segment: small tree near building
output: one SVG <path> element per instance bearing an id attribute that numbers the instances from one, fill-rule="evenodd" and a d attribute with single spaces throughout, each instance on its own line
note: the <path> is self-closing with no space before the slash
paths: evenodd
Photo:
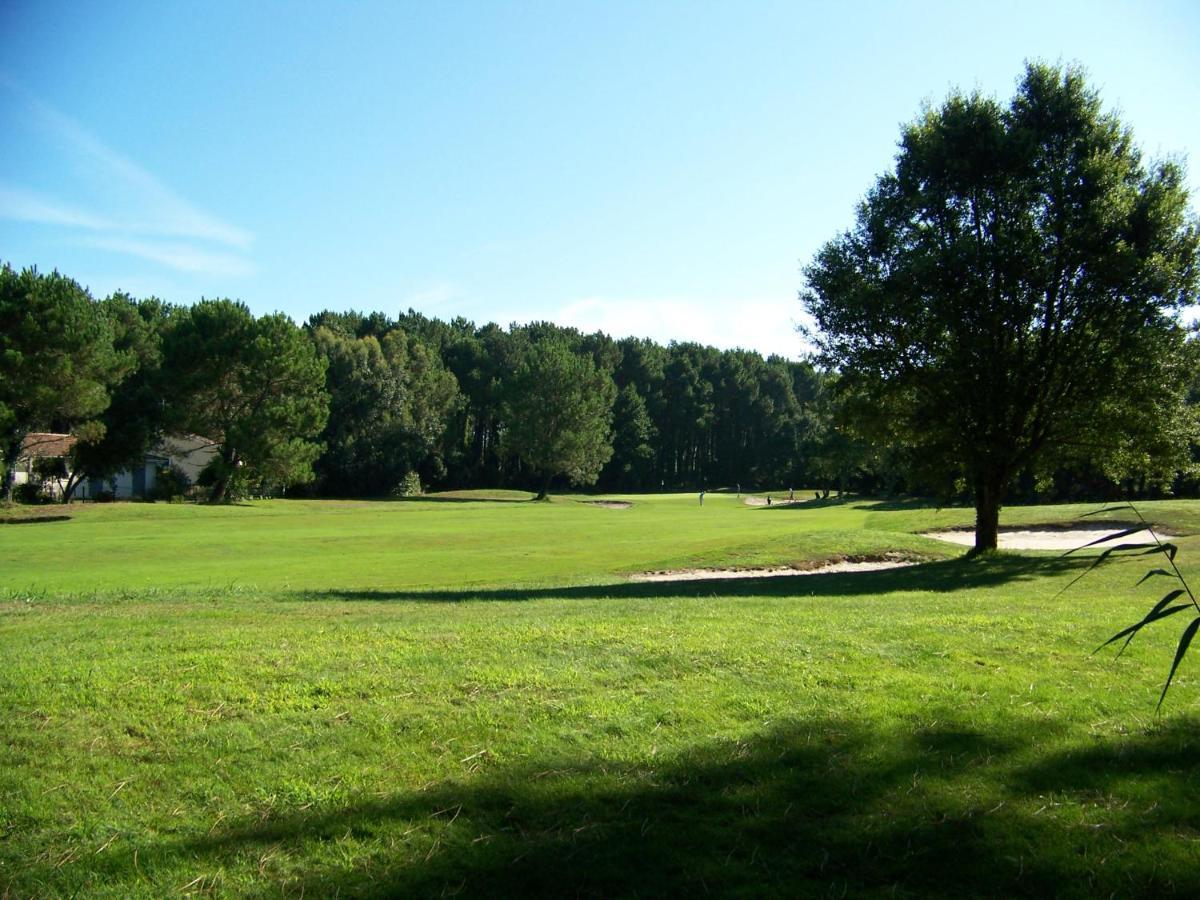
<path id="1" fill-rule="evenodd" d="M 255 319 L 245 305 L 227 300 L 205 300 L 182 312 L 163 339 L 163 370 L 170 375 L 169 423 L 175 428 L 212 439 L 219 453 L 210 466 L 211 502 L 222 503 L 234 475 L 244 469 L 246 478 L 279 486 L 309 482 L 320 447 L 313 439 L 323 429 L 328 413 L 328 396 L 325 390 L 325 364 L 303 332 L 282 313 Z"/>

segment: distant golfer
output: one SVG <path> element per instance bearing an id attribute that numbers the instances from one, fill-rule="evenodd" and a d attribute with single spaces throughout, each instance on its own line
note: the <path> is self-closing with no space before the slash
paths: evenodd
<path id="1" fill-rule="evenodd" d="M 705 494 L 705 490 L 701 490 L 699 494 L 699 506 L 703 506 Z"/>
<path id="2" fill-rule="evenodd" d="M 794 492 L 792 488 L 789 488 L 789 494 L 788 498 L 789 502 L 794 502 Z"/>
<path id="3" fill-rule="evenodd" d="M 740 499 L 740 483 L 738 483 L 736 487 L 737 489 L 737 498 Z"/>

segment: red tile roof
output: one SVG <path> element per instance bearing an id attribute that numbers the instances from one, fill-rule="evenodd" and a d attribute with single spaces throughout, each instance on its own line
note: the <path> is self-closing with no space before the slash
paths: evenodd
<path id="1" fill-rule="evenodd" d="M 75 436 L 68 434 L 46 433 L 28 433 L 23 440 L 19 458 L 48 458 L 63 457 L 69 454 L 76 441 Z"/>

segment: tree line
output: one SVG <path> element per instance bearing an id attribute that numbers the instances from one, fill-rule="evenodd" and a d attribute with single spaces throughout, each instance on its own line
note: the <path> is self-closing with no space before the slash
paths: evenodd
<path id="1" fill-rule="evenodd" d="M 289 488 L 320 496 L 385 496 L 414 483 L 438 487 L 512 486 L 545 491 L 555 482 L 625 491 L 836 482 L 839 438 L 830 409 L 829 377 L 810 364 L 748 351 L 591 334 L 545 322 L 508 326 L 431 318 L 411 310 L 394 318 L 381 313 L 321 312 L 299 326 L 280 313 L 256 317 L 242 302 L 206 299 L 188 307 L 117 293 L 99 300 L 67 276 L 5 266 L 0 271 L 0 433 L 7 490 L 26 434 L 42 430 L 74 433 L 67 494 L 83 479 L 108 479 L 140 459 L 164 433 L 191 433 L 210 439 L 218 452 L 204 477 L 210 499 L 218 502 L 234 494 L 270 494 Z"/>
<path id="2" fill-rule="evenodd" d="M 25 435 L 35 431 L 71 432 L 77 437 L 68 466 L 67 495 L 84 479 L 109 479 L 141 459 L 165 433 L 191 433 L 210 439 L 218 452 L 202 477 L 205 496 L 216 502 L 243 495 L 386 496 L 424 488 L 519 487 L 544 493 L 553 485 L 593 486 L 606 491 L 689 490 L 717 487 L 753 489 L 817 488 L 822 495 L 844 490 L 970 497 L 970 484 L 948 487 L 928 474 L 923 455 L 899 441 L 874 438 L 862 424 L 884 415 L 854 381 L 809 362 L 684 342 L 662 345 L 645 338 L 618 339 L 543 322 L 507 326 L 430 318 L 412 310 L 393 318 L 379 312 L 323 311 L 299 326 L 282 313 L 256 316 L 242 303 L 218 298 L 184 306 L 117 293 L 99 300 L 66 275 L 0 267 L 0 438 L 7 493 Z M 1010 481 L 1015 496 L 1031 499 L 1197 491 L 1177 453 L 1171 475 L 1164 478 L 1161 456 L 1124 467 L 1117 476 L 1086 460 L 1051 472 L 1017 471 Z"/>

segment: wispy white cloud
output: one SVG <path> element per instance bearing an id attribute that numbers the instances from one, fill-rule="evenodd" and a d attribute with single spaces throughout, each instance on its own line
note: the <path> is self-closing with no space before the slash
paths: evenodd
<path id="1" fill-rule="evenodd" d="M 118 227 L 113 221 L 87 211 L 61 204 L 30 191 L 0 183 L 0 218 L 32 223 L 104 231 L 113 230 Z"/>
<path id="2" fill-rule="evenodd" d="M 412 308 L 420 312 L 429 311 L 443 306 L 462 297 L 462 292 L 452 283 L 438 283 L 412 293 L 403 298 L 400 305 L 404 309 Z"/>
<path id="3" fill-rule="evenodd" d="M 0 217 L 15 221 L 91 232 L 98 235 L 81 242 L 93 247 L 136 256 L 185 272 L 231 275 L 248 274 L 255 269 L 245 255 L 254 243 L 254 234 L 196 207 L 146 169 L 117 151 L 76 121 L 40 99 L 0 71 L 0 85 L 20 100 L 31 121 L 50 137 L 52 144 L 75 160 L 93 189 L 92 205 L 99 196 L 120 197 L 119 201 L 100 202 L 101 211 L 12 184 L 0 184 Z M 224 249 L 214 250 L 205 245 L 215 245 Z"/>
<path id="4" fill-rule="evenodd" d="M 206 250 L 187 243 L 175 242 L 155 242 L 116 237 L 102 238 L 84 238 L 79 243 L 93 248 L 130 255 L 155 262 L 183 272 L 240 277 L 254 274 L 255 268 L 247 259 L 236 254 Z"/>
<path id="5" fill-rule="evenodd" d="M 589 332 L 599 330 L 616 337 L 649 337 L 663 344 L 673 341 L 692 341 L 725 349 L 739 348 L 755 350 L 765 355 L 775 354 L 796 359 L 809 349 L 796 328 L 802 314 L 798 301 L 759 297 L 714 299 L 664 298 L 621 298 L 587 297 L 567 303 L 548 317 L 553 321 Z"/>

